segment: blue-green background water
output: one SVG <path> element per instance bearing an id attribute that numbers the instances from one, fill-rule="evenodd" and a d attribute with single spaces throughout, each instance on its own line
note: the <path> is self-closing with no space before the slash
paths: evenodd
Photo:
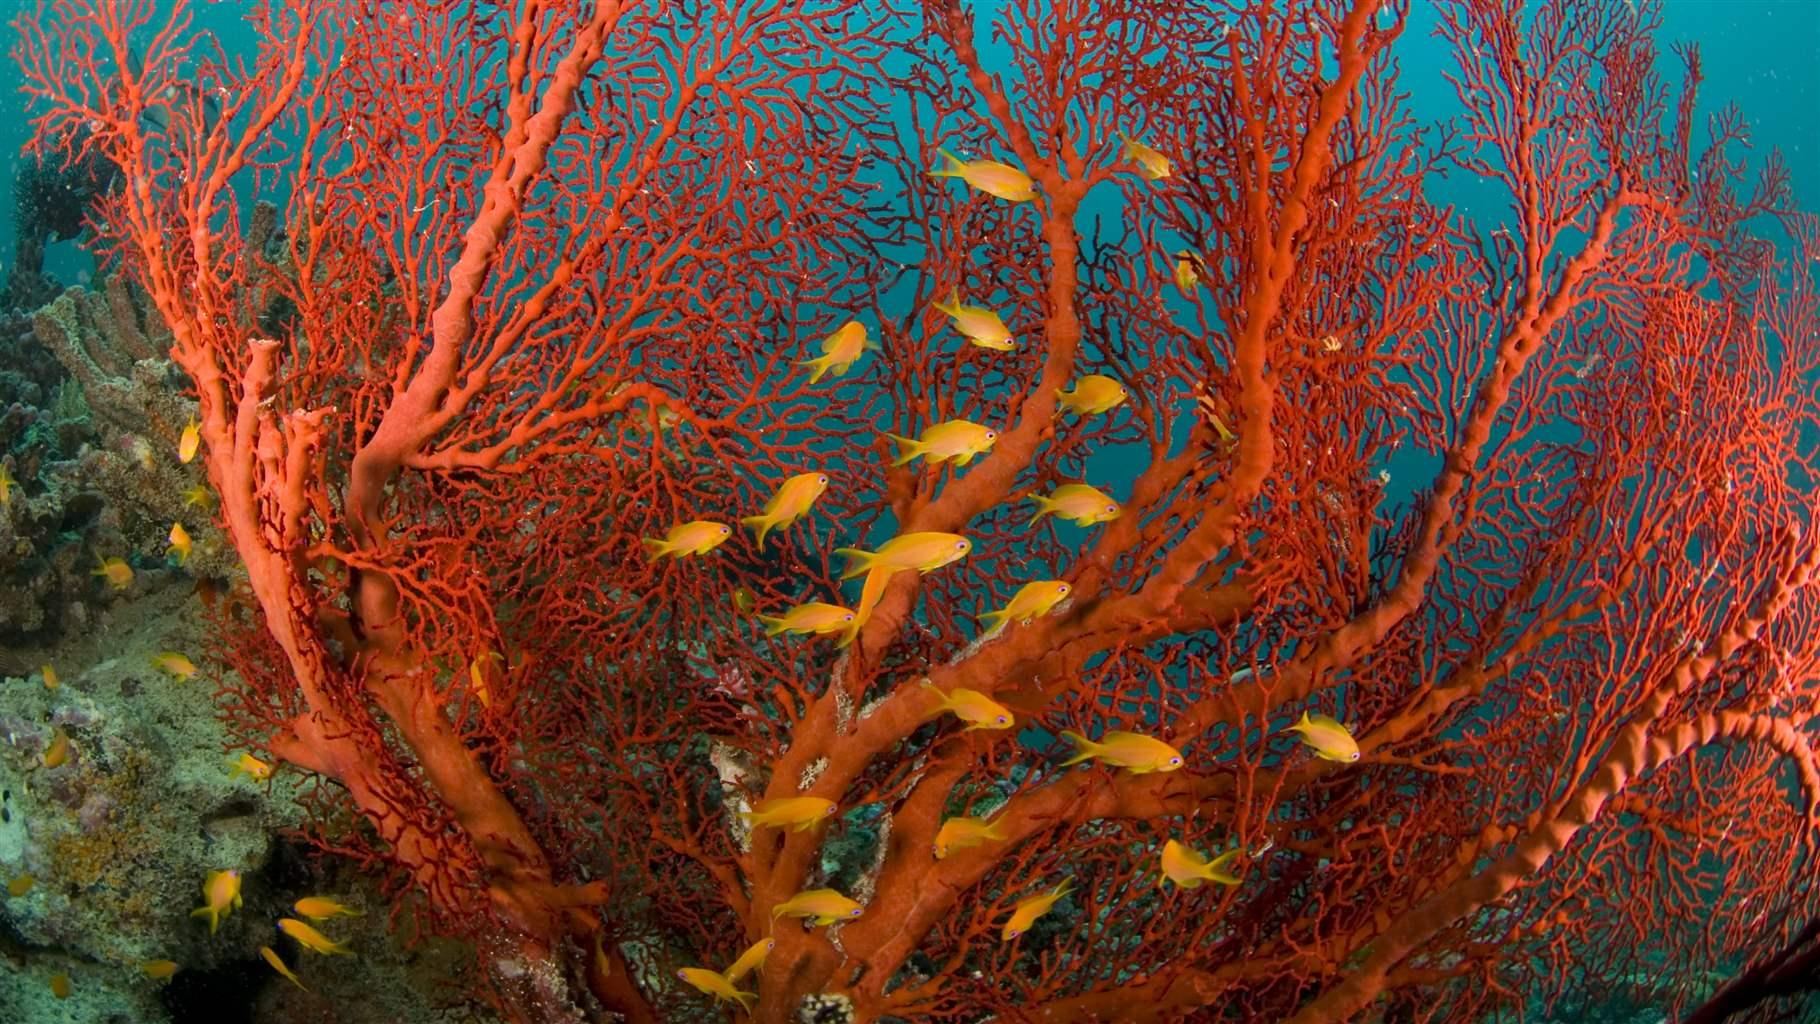
<path id="1" fill-rule="evenodd" d="M 1661 37 L 1664 58 L 1677 73 L 1676 59 L 1666 48 L 1669 43 L 1690 42 L 1700 45 L 1707 78 L 1699 104 L 1702 119 L 1732 102 L 1740 105 L 1757 149 L 1780 148 L 1793 171 L 1797 205 L 1804 209 L 1820 209 L 1820 0 L 1664 0 Z M 1428 0 L 1414 0 L 1411 28 L 1398 48 L 1415 115 L 1430 121 L 1444 117 L 1457 102 L 1441 74 L 1449 65 L 1445 46 L 1431 36 L 1435 18 Z M 0 93 L 0 152 L 7 153 L 6 180 L 11 181 L 29 132 L 23 97 L 14 89 Z M 230 53 L 238 42 L 250 48 L 251 38 L 239 23 L 240 4 L 229 1 L 198 5 L 197 24 L 216 33 Z M 47 271 L 71 284 L 92 269 L 92 262 L 74 241 L 55 244 L 47 257 Z M 11 266 L 14 210 L 10 199 L 0 206 L 0 277 Z M 37 6 L 22 0 L 4 0 L 0 8 L 9 8 L 9 45 L 12 19 L 33 16 Z M 982 10 L 1000 7 L 1002 3 L 978 4 Z"/>

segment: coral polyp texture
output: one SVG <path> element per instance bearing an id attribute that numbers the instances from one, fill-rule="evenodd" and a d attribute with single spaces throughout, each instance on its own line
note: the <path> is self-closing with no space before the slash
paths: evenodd
<path id="1" fill-rule="evenodd" d="M 305 777 L 316 842 L 374 873 L 429 928 L 475 942 L 475 991 L 513 1019 L 750 1020 L 1479 1020 L 1492 1013 L 1573 1015 L 1618 993 L 1674 1015 L 1793 946 L 1816 905 L 1817 470 L 1820 220 L 1796 210 L 1780 158 L 1747 151 L 1742 114 L 1697 115 L 1698 51 L 1661 51 L 1647 2 L 1437 0 L 1433 15 L 1452 58 L 1444 126 L 1417 119 L 1398 74 L 1412 12 L 1395 0 L 924 2 L 395 4 L 301 0 L 250 5 L 251 50 L 225 61 L 186 5 L 60 0 L 17 44 L 43 157 L 118 169 L 88 220 L 168 361 L 85 362 L 77 331 L 45 336 L 89 395 L 141 394 L 162 450 L 194 419 L 204 476 L 232 587 L 211 606 L 232 740 Z M 1470 176 L 1471 210 L 1437 197 Z"/>

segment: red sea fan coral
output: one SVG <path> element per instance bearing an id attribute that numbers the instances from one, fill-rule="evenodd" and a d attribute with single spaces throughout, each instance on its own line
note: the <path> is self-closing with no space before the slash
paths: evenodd
<path id="1" fill-rule="evenodd" d="M 95 224 L 160 309 L 201 403 L 206 465 L 248 580 L 229 725 L 293 766 L 320 774 L 365 826 L 336 842 L 426 898 L 440 927 L 480 937 L 503 1003 L 521 1018 L 565 1019 L 587 988 L 631 1020 L 688 1019 L 721 1012 L 676 971 L 723 967 L 768 935 L 753 1019 L 788 1021 L 808 996 L 866 1019 L 1245 1020 L 1455 1020 L 1641 992 L 1671 1010 L 1693 997 L 1680 983 L 1783 943 L 1763 922 L 1813 915 L 1815 663 L 1816 232 L 1773 158 L 1748 182 L 1734 113 L 1694 140 L 1695 53 L 1667 78 L 1647 4 L 1441 2 L 1458 116 L 1441 130 L 1415 124 L 1398 80 L 1407 5 L 1373 0 L 1010 3 L 987 30 L 969 7 L 762 3 L 380 5 L 304 0 L 261 6 L 251 56 L 225 53 L 177 7 L 67 0 L 25 29 L 20 53 L 43 141 L 123 169 Z M 736 524 L 802 471 L 830 477 L 812 512 L 757 547 L 741 533 L 705 557 L 650 559 L 639 543 L 691 519 Z M 842 589 L 837 551 L 913 532 L 964 534 L 966 557 L 928 572 L 874 572 Z M 890 441 L 957 418 L 991 427 L 993 446 L 966 465 L 893 467 Z M 1031 523 L 1029 498 L 1077 481 L 1113 494 L 1119 515 L 1089 527 Z M 1184 763 L 1118 759 L 1062 770 L 1062 731 L 1167 742 Z M 765 632 L 754 618 L 817 600 L 856 610 L 854 642 Z M 954 295 L 997 312 L 1018 344 L 1006 352 L 965 345 L 933 304 Z M 1066 601 L 987 638 L 978 620 L 1032 580 L 1066 580 Z M 1034 200 L 1002 200 L 929 173 L 941 148 L 1034 188 Z M 879 346 L 814 385 L 798 364 L 853 319 Z M 1231 870 L 1239 884 L 1157 885 L 1168 839 Z M 1118 381 L 1127 400 L 1093 416 L 1059 411 L 1057 395 L 1091 372 Z M 964 731 L 928 687 L 1006 708 L 1017 727 Z M 841 810 L 789 832 L 740 813 L 804 795 Z M 250 249 L 237 221 L 256 195 L 281 199 L 281 235 Z M 1463 176 L 1498 198 L 1478 220 L 1436 198 Z M 992 835 L 934 854 L 936 834 L 962 815 L 993 821 Z M 1012 942 L 1001 938 L 1013 906 L 1073 886 Z"/>

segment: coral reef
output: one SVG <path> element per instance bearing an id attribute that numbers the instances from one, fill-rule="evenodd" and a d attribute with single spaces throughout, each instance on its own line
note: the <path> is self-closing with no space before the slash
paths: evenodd
<path id="1" fill-rule="evenodd" d="M 167 358 L 168 339 L 125 280 L 110 277 L 91 290 L 75 286 L 0 332 L 7 344 L 0 357 L 0 461 L 14 482 L 0 513 L 0 639 L 50 641 L 65 631 L 92 628 L 108 605 L 190 577 L 229 577 L 238 563 L 212 523 L 212 504 L 199 465 L 182 466 L 176 455 L 178 435 L 196 411 Z M 94 573 L 105 558 L 122 558 L 133 570 L 131 582 L 117 588 Z M 179 567 L 169 539 L 174 523 L 182 523 L 191 539 L 191 552 Z"/>

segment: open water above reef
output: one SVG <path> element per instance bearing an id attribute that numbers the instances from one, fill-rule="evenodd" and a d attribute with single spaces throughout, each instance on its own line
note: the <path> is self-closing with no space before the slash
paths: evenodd
<path id="1" fill-rule="evenodd" d="M 31 479 L 30 511 L 0 525 L 0 869 L 0 1007 L 0 1024 L 369 1021 L 495 1020 L 470 1002 L 467 948 L 408 933 L 389 894 L 345 860 L 313 856 L 293 834 L 308 822 L 308 787 L 291 771 L 263 781 L 242 771 L 212 702 L 211 665 L 194 672 L 173 655 L 202 662 L 220 580 L 234 575 L 236 562 L 221 533 L 194 512 L 199 473 L 169 458 L 169 443 L 195 408 L 169 375 L 137 365 L 170 341 L 118 283 L 100 279 L 87 234 L 58 239 L 83 216 L 81 176 L 47 178 L 22 153 L 30 129 L 21 95 L 0 90 L 0 184 L 12 193 L 0 206 L 0 462 L 14 479 Z M 1667 0 L 1661 39 L 1698 41 L 1706 63 L 1701 115 L 1737 103 L 1759 152 L 1779 148 L 1792 168 L 1796 206 L 1820 210 L 1820 0 Z M 324 925 L 358 955 L 305 958 L 279 943 L 272 925 L 298 897 L 330 893 L 360 913 Z M 1427 5 L 1417 0 L 1402 80 L 1418 119 L 1453 102 Z M 190 915 L 205 871 L 230 865 L 243 868 L 242 901 L 213 933 Z M 1646 983 L 1633 996 L 1615 996 L 1571 1019 L 1650 1024 L 1662 1019 Z M 197 16 L 231 54 L 251 38 L 235 23 L 236 3 L 204 4 Z M 20 229 L 42 231 L 45 220 L 56 222 L 40 268 L 21 273 Z M 129 581 L 114 589 L 93 571 L 119 550 L 138 552 Z M 1483 198 L 1471 181 L 1440 184 L 1438 197 L 1470 213 Z M 171 521 L 193 522 L 184 563 L 165 558 Z M 64 768 L 41 768 L 60 737 L 79 736 L 79 755 Z M 260 946 L 278 947 L 300 976 L 294 988 L 259 957 Z M 1127 489 L 1134 466 L 1108 466 L 1106 475 Z M 33 18 L 28 0 L 16 0 L 6 14 Z M 835 863 L 834 877 L 858 875 L 857 863 Z"/>

